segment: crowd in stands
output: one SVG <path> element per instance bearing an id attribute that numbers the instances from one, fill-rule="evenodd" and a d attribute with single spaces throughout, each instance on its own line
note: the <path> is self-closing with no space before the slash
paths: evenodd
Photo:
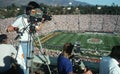
<path id="1" fill-rule="evenodd" d="M 76 32 L 83 32 L 90 31 L 95 32 L 93 31 L 98 32 L 105 32 L 109 33 L 109 32 L 113 33 L 115 32 L 119 33 L 120 31 L 120 17 L 117 15 L 54 15 L 53 14 L 52 19 L 53 20 L 45 22 L 45 24 L 39 32 L 38 33 L 37 31 L 38 35 L 47 34 L 51 32 L 53 32 L 59 30 L 71 31 Z M 14 32 L 11 34 L 10 32 L 10 34 L 7 32 L 6 31 L 7 26 L 11 24 L 15 19 L 15 17 L 11 17 L 11 18 L 0 19 L 0 33 L 7 33 L 9 37 L 10 42 L 9 40 L 10 44 L 11 43 L 15 42 L 14 39 L 17 35 L 18 34 Z"/>
<path id="2" fill-rule="evenodd" d="M 120 32 L 119 27 L 120 29 L 120 21 L 119 23 L 120 17 L 116 15 L 53 15 L 52 18 L 52 20 L 47 22 L 45 22 L 45 24 L 41 32 L 40 30 L 39 34 L 43 33 L 42 34 L 55 31 L 56 30 L 63 30 L 74 31 L 78 30 L 76 31 L 96 31 L 100 32 L 98 31 L 107 32 L 113 32 L 115 31 Z M 0 19 L 0 32 L 5 32 L 6 26 L 10 25 L 15 19 L 13 16 L 12 18 L 10 18 Z"/>

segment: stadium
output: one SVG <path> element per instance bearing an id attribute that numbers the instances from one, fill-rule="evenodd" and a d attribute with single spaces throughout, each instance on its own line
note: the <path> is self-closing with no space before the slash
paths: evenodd
<path id="1" fill-rule="evenodd" d="M 49 64 L 53 66 L 56 66 L 56 59 L 57 57 L 60 53 L 62 49 L 62 47 L 66 42 L 70 42 L 75 45 L 75 44 L 77 41 L 80 45 L 80 49 L 79 47 L 80 52 L 74 54 L 78 54 L 80 59 L 84 61 L 85 65 L 92 70 L 97 74 L 98 72 L 99 62 L 101 57 L 109 54 L 111 49 L 114 45 L 120 45 L 120 16 L 118 15 L 92 15 L 86 14 L 88 15 L 84 15 L 78 14 L 80 15 L 54 15 L 52 16 L 52 20 L 45 23 L 45 25 L 43 26 L 41 31 L 37 32 L 39 36 L 36 36 L 40 38 L 40 42 L 42 43 L 43 50 L 45 54 L 49 56 L 48 58 L 49 60 Z M 9 36 L 10 37 L 9 42 L 14 45 L 17 44 L 17 41 L 14 41 L 15 36 L 17 35 L 16 33 L 10 34 L 5 31 L 5 28 L 16 19 L 14 18 L 8 18 L 4 19 L 0 19 L 0 33 L 7 33 Z M 40 47 L 37 40 L 35 40 L 35 54 L 41 54 L 40 53 L 40 52 L 38 53 L 39 49 L 38 48 Z M 34 61 L 36 63 L 41 63 L 40 60 L 36 60 L 36 57 Z M 51 68 L 53 72 L 51 73 L 56 74 L 56 67 L 53 71 L 53 68 Z"/>

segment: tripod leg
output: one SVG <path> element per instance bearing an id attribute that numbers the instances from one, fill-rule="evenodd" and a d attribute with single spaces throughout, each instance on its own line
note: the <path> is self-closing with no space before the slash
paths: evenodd
<path id="1" fill-rule="evenodd" d="M 27 63 L 26 61 L 27 65 L 27 70 L 28 74 L 33 74 L 33 56 L 34 58 L 33 52 L 34 48 L 33 43 L 33 39 L 31 38 L 33 38 L 31 33 L 30 37 L 30 41 L 28 45 L 28 49 L 29 48 L 27 52 Z"/>
<path id="2" fill-rule="evenodd" d="M 36 32 L 36 36 L 39 43 L 40 48 L 39 52 L 40 51 L 42 55 L 43 53 L 43 49 L 42 45 L 40 41 L 40 39 L 37 33 Z M 43 55 L 43 56 L 45 60 L 44 60 L 46 65 L 47 65 L 49 72 L 49 74 L 51 74 L 51 72 L 50 67 L 49 67 L 47 58 Z M 34 37 L 35 37 L 35 36 L 34 35 Z"/>

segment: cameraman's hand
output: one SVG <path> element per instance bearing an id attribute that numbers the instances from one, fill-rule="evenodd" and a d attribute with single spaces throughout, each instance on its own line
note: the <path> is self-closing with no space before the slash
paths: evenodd
<path id="1" fill-rule="evenodd" d="M 93 74 L 91 70 L 88 70 L 84 71 L 84 73 L 82 74 Z"/>
<path id="2" fill-rule="evenodd" d="M 10 27 L 9 25 L 6 31 L 9 32 L 13 32 L 15 30 L 13 26 L 10 25 Z"/>
<path id="3" fill-rule="evenodd" d="M 35 27 L 37 31 L 39 31 L 43 28 L 41 27 L 45 24 L 42 22 L 40 22 L 39 25 L 38 25 Z"/>

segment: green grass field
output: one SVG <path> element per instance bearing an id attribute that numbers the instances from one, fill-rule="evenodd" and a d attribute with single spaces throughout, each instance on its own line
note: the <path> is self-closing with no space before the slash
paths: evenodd
<path id="1" fill-rule="evenodd" d="M 111 34 L 101 33 L 75 33 L 65 32 L 61 32 L 57 35 L 56 35 L 43 43 L 46 45 L 57 46 L 62 46 L 65 44 L 63 43 L 70 42 L 74 44 L 77 40 L 78 41 L 82 44 L 80 44 L 81 46 L 81 48 L 91 49 L 95 49 L 96 48 L 102 50 L 109 50 L 115 45 L 120 45 L 120 36 L 118 35 Z M 88 40 L 92 41 L 92 43 L 90 42 L 88 42 Z M 91 39 L 93 40 L 90 40 Z"/>

